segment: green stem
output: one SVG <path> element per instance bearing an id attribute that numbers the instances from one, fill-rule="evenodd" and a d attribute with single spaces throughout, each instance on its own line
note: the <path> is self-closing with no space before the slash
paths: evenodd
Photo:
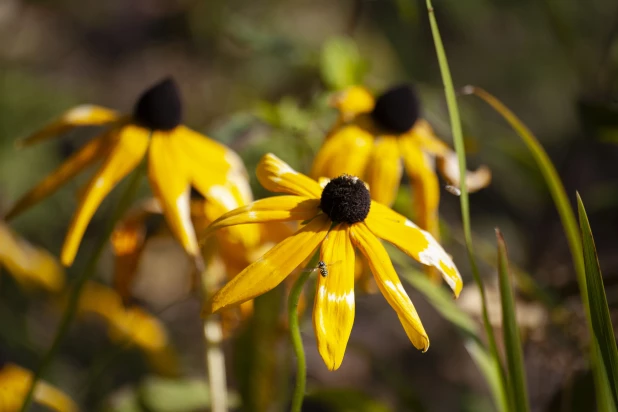
<path id="1" fill-rule="evenodd" d="M 298 313 L 298 302 L 304 286 L 311 273 L 310 271 L 303 271 L 294 284 L 290 292 L 288 300 L 288 320 L 291 339 L 294 351 L 297 358 L 297 373 L 295 386 L 293 394 L 291 412 L 301 412 L 306 385 L 306 362 L 299 324 Z M 319 255 L 317 252 L 307 267 L 315 267 Z"/>
<path id="2" fill-rule="evenodd" d="M 485 289 L 475 259 L 471 231 L 469 198 L 466 183 L 466 171 L 467 173 L 464 141 L 460 117 L 453 83 L 448 63 L 431 0 L 426 0 L 426 4 L 431 28 L 445 92 L 455 148 L 457 153 L 460 173 L 460 202 L 465 244 L 473 276 L 481 297 L 483 322 L 491 354 L 495 358 L 500 371 L 503 387 L 508 388 L 504 371 L 500 359 L 492 326 L 489 319 Z"/>
<path id="3" fill-rule="evenodd" d="M 99 239 L 93 254 L 85 269 L 75 281 L 75 284 L 69 298 L 68 305 L 64 313 L 51 346 L 44 356 L 42 361 L 35 373 L 21 408 L 20 412 L 26 412 L 31 404 L 34 391 L 38 382 L 49 366 L 57 353 L 61 343 L 63 341 L 76 314 L 80 296 L 84 286 L 96 270 L 101 256 L 114 229 L 115 223 L 122 217 L 126 210 L 130 205 L 139 186 L 144 169 L 144 163 L 142 163 L 134 173 L 114 212 L 104 233 Z"/>

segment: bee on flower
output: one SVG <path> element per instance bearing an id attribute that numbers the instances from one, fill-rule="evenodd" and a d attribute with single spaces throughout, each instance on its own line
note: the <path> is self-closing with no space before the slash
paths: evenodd
<path id="1" fill-rule="evenodd" d="M 416 311 L 397 275 L 381 239 L 393 244 L 421 263 L 433 267 L 440 272 L 457 297 L 463 287 L 460 274 L 449 256 L 432 236 L 401 215 L 371 198 L 370 190 L 360 178 L 345 174 L 328 181 L 323 187 L 316 181 L 296 171 L 272 154 L 266 154 L 259 163 L 256 172 L 259 182 L 269 191 L 286 194 L 259 200 L 225 214 L 211 224 L 205 235 L 221 229 L 243 224 L 300 221 L 301 225 L 297 232 L 283 240 L 239 273 L 211 298 L 204 308 L 204 315 L 247 301 L 267 292 L 278 285 L 319 248 L 321 262 L 341 262 L 328 267 L 328 276 L 317 276 L 317 288 L 313 311 L 313 323 L 319 352 L 328 368 L 335 371 L 341 365 L 354 320 L 355 306 L 354 286 L 355 274 L 355 247 L 367 260 L 379 289 L 397 314 L 408 337 L 416 348 L 426 351 L 429 346 L 429 340 Z"/>
<path id="2" fill-rule="evenodd" d="M 103 130 L 100 135 L 92 139 L 31 190 L 22 196 L 8 213 L 6 218 L 11 218 L 48 196 L 87 167 L 100 160 L 102 164 L 87 184 L 80 197 L 79 204 L 68 230 L 61 252 L 61 262 L 68 267 L 73 263 L 86 228 L 101 202 L 115 186 L 147 157 L 149 182 L 171 230 L 189 255 L 196 257 L 200 253 L 195 233 L 190 217 L 190 188 L 194 188 L 225 212 L 247 203 L 249 190 L 244 165 L 235 152 L 181 124 L 183 111 L 178 87 L 172 78 L 167 78 L 147 89 L 138 99 L 131 114 L 122 115 L 113 110 L 93 105 L 82 105 L 69 110 L 58 119 L 32 135 L 20 141 L 20 145 L 28 145 L 43 141 L 80 127 L 89 126 L 102 126 Z M 247 243 L 254 242 L 258 232 L 244 230 L 241 236 Z"/>
<path id="3" fill-rule="evenodd" d="M 419 99 L 414 89 L 408 85 L 399 85 L 387 90 L 377 97 L 364 87 L 354 86 L 337 93 L 333 99 L 333 104 L 339 113 L 338 119 L 330 131 L 315 158 L 310 175 L 316 179 L 321 177 L 334 178 L 345 173 L 362 178 L 370 186 L 372 199 L 387 206 L 393 205 L 404 169 L 408 175 L 414 195 L 414 214 L 416 223 L 437 238 L 439 234 L 438 225 L 439 184 L 435 169 L 435 165 L 451 187 L 460 187 L 459 167 L 456 154 L 444 143 L 437 138 L 428 122 L 421 118 L 421 108 Z M 488 185 L 491 179 L 491 173 L 487 167 L 483 166 L 476 171 L 467 173 L 465 182 L 469 191 L 476 191 Z"/>

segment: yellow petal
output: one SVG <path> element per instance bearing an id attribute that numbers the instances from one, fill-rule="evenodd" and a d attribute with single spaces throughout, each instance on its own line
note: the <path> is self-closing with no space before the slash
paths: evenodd
<path id="1" fill-rule="evenodd" d="M 99 158 L 107 154 L 112 145 L 111 138 L 111 134 L 105 134 L 90 141 L 65 161 L 54 171 L 46 177 L 27 193 L 23 195 L 6 215 L 7 221 L 48 196 L 57 190 L 61 186 Z"/>
<path id="2" fill-rule="evenodd" d="M 322 189 L 316 181 L 294 170 L 287 164 L 273 154 L 270 153 L 263 156 L 257 167 L 256 174 L 259 181 L 263 187 L 270 191 L 278 193 L 286 193 L 294 195 L 317 198 L 321 197 Z"/>
<path id="3" fill-rule="evenodd" d="M 457 154 L 450 150 L 438 159 L 437 165 L 442 175 L 448 182 L 451 185 L 458 188 L 460 185 L 460 179 L 461 179 Z M 491 181 L 491 172 L 488 167 L 483 165 L 479 167 L 476 171 L 466 171 L 466 186 L 469 192 L 474 192 L 488 186 Z"/>
<path id="4" fill-rule="evenodd" d="M 63 269 L 52 255 L 42 249 L 36 248 L 14 234 L 7 225 L 0 221 L 0 266 L 5 266 L 18 282 L 26 286 L 33 285 L 44 288 L 51 292 L 59 292 L 64 287 L 65 279 L 65 275 Z"/>
<path id="5" fill-rule="evenodd" d="M 365 88 L 361 86 L 353 86 L 336 93 L 331 100 L 331 104 L 338 109 L 344 121 L 346 121 L 360 114 L 369 112 L 373 110 L 375 104 L 375 100 L 372 94 Z"/>
<path id="6" fill-rule="evenodd" d="M 5 412 L 11 412 L 18 411 L 22 405 L 23 401 L 32 381 L 32 372 L 14 364 L 8 363 L 3 366 L 0 370 L 0 411 Z M 35 389 L 33 398 L 38 403 L 58 412 L 74 412 L 78 410 L 76 404 L 64 393 L 46 382 L 39 381 Z"/>
<path id="7" fill-rule="evenodd" d="M 191 219 L 190 200 L 190 178 L 185 162 L 186 158 L 179 148 L 180 145 L 167 134 L 157 131 L 152 138 L 149 151 L 149 180 L 152 188 L 162 207 L 163 213 L 172 232 L 189 255 L 196 256 L 198 252 L 197 240 Z"/>
<path id="8" fill-rule="evenodd" d="M 372 202 L 371 208 L 365 222 L 374 235 L 391 243 L 413 258 L 421 263 L 436 268 L 453 291 L 457 298 L 463 286 L 462 278 L 452 260 L 439 244 L 428 232 L 424 231 L 403 216 L 376 202 Z"/>
<path id="9" fill-rule="evenodd" d="M 428 350 L 429 344 L 429 340 L 416 311 L 397 275 L 389 257 L 384 247 L 380 242 L 364 223 L 358 223 L 351 226 L 351 230 L 353 243 L 367 259 L 377 284 L 380 290 L 388 302 L 393 308 L 397 314 L 409 338 L 415 347 L 424 351 Z"/>
<path id="10" fill-rule="evenodd" d="M 353 325 L 355 312 L 354 287 L 355 253 L 350 237 L 349 224 L 339 224 L 330 231 L 321 248 L 321 260 L 327 264 L 328 273 L 325 277 L 321 275 L 317 275 L 317 289 L 314 303 L 313 318 L 313 323 L 319 352 L 329 370 L 336 370 L 341 365 Z"/>
<path id="11" fill-rule="evenodd" d="M 366 182 L 369 186 L 372 199 L 389 206 L 394 202 L 401 179 L 402 171 L 401 155 L 399 150 L 397 138 L 390 136 L 386 136 L 379 139 L 375 142 L 369 162 L 366 177 Z"/>
<path id="12" fill-rule="evenodd" d="M 137 306 L 134 306 L 117 312 L 111 320 L 109 332 L 111 339 L 121 344 L 133 344 L 144 350 L 151 351 L 157 351 L 163 349 L 168 343 L 167 334 L 163 325 L 158 319 Z"/>
<path id="13" fill-rule="evenodd" d="M 436 136 L 433 129 L 427 121 L 423 119 L 418 119 L 414 126 L 405 136 L 412 139 L 416 145 L 424 151 L 433 155 L 440 156 L 445 154 L 450 151 L 449 146 L 438 138 Z"/>
<path id="14" fill-rule="evenodd" d="M 98 106 L 92 105 L 81 105 L 67 111 L 61 117 L 45 127 L 41 130 L 25 138 L 18 141 L 17 144 L 21 146 L 29 145 L 50 138 L 63 134 L 78 126 L 93 126 L 111 124 L 119 119 L 118 113 L 112 110 Z"/>
<path id="15" fill-rule="evenodd" d="M 356 125 L 349 125 L 341 128 L 335 132 L 332 137 L 325 141 L 316 156 L 312 167 L 311 176 L 316 179 L 323 177 L 334 178 L 344 174 L 348 174 L 354 176 L 363 176 L 366 168 L 369 157 L 373 147 L 373 136 L 368 133 Z"/>
<path id="16" fill-rule="evenodd" d="M 112 289 L 100 283 L 89 281 L 82 291 L 78 304 L 78 313 L 82 315 L 91 314 L 95 314 L 112 323 L 118 313 L 125 310 L 119 295 Z"/>
<path id="17" fill-rule="evenodd" d="M 114 188 L 116 184 L 138 165 L 147 150 L 150 132 L 137 126 L 127 125 L 120 132 L 120 136 L 104 163 L 89 182 L 71 223 L 62 249 L 61 260 L 64 265 L 70 266 L 73 262 L 82 238 L 88 224 L 104 197 Z"/>
<path id="18" fill-rule="evenodd" d="M 405 168 L 410 180 L 414 195 L 415 220 L 420 227 L 430 232 L 434 237 L 439 238 L 438 206 L 440 193 L 438 179 L 435 172 L 431 166 L 428 158 L 414 141 L 407 137 L 399 138 L 399 144 Z"/>
<path id="19" fill-rule="evenodd" d="M 258 260 L 246 268 L 215 294 L 203 310 L 203 314 L 211 313 L 227 306 L 241 303 L 267 292 L 278 285 L 319 246 L 324 239 L 331 224 L 330 220 L 326 216 L 322 215 L 313 220 L 292 236 L 284 240 L 269 251 Z"/>
<path id="20" fill-rule="evenodd" d="M 310 219 L 314 217 L 320 212 L 319 208 L 320 200 L 316 199 L 299 196 L 276 196 L 268 198 L 261 199 L 252 203 L 229 212 L 223 215 L 210 225 L 207 234 L 215 230 L 230 226 L 251 223 L 282 222 L 291 221 L 302 221 Z"/>

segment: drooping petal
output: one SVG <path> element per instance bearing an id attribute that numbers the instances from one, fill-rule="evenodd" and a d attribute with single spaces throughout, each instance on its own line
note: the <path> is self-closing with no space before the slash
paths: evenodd
<path id="1" fill-rule="evenodd" d="M 334 132 L 333 136 L 324 142 L 316 156 L 312 168 L 311 175 L 314 179 L 318 179 L 322 177 L 334 178 L 343 174 L 347 174 L 355 176 L 363 176 L 371 152 L 373 147 L 373 136 L 356 125 L 347 125 Z"/>
<path id="2" fill-rule="evenodd" d="M 425 119 L 418 119 L 414 126 L 405 136 L 405 138 L 409 138 L 414 141 L 414 143 L 424 151 L 432 155 L 439 156 L 446 154 L 450 150 L 449 146 L 438 138 L 435 134 L 430 124 Z"/>
<path id="3" fill-rule="evenodd" d="M 199 251 L 197 240 L 191 219 L 190 198 L 190 178 L 186 163 L 184 153 L 180 152 L 171 135 L 163 132 L 154 132 L 149 151 L 149 180 L 152 188 L 162 207 L 164 215 L 171 231 L 190 256 L 196 256 Z"/>
<path id="4" fill-rule="evenodd" d="M 428 231 L 435 237 L 439 237 L 438 205 L 440 195 L 438 178 L 427 157 L 420 148 L 413 140 L 406 136 L 399 139 L 399 144 L 405 168 L 409 176 L 414 196 L 415 218 L 420 227 Z"/>
<path id="5" fill-rule="evenodd" d="M 7 225 L 0 221 L 0 267 L 5 266 L 19 283 L 29 287 L 33 285 L 44 288 L 51 292 L 57 292 L 61 291 L 65 283 L 65 277 L 64 270 L 53 256 L 45 250 L 37 248 L 33 246 L 17 236 Z"/>
<path id="6" fill-rule="evenodd" d="M 104 197 L 114 188 L 116 184 L 138 165 L 147 150 L 150 132 L 139 127 L 127 125 L 120 131 L 121 135 L 100 168 L 88 183 L 71 223 L 62 249 L 61 260 L 64 265 L 68 266 L 72 264 L 87 226 Z"/>
<path id="7" fill-rule="evenodd" d="M 391 243 L 413 258 L 421 263 L 436 268 L 453 291 L 455 296 L 458 297 L 463 285 L 462 278 L 452 260 L 436 240 L 427 232 L 421 229 L 403 216 L 376 202 L 372 202 L 370 212 L 365 222 L 374 235 Z"/>
<path id="8" fill-rule="evenodd" d="M 5 219 L 9 220 L 53 193 L 60 187 L 83 170 L 85 168 L 107 154 L 112 147 L 114 130 L 90 141 L 72 155 L 55 170 L 47 176 L 28 192 L 22 196 L 7 214 Z"/>
<path id="9" fill-rule="evenodd" d="M 289 221 L 301 221 L 308 220 L 316 216 L 320 212 L 319 207 L 320 201 L 316 199 L 298 196 L 276 196 L 268 198 L 260 199 L 250 204 L 231 211 L 223 215 L 210 225 L 207 234 L 215 230 L 230 226 L 251 223 L 284 222 Z"/>
<path id="10" fill-rule="evenodd" d="M 213 296 L 211 300 L 204 308 L 203 314 L 213 313 L 224 307 L 241 303 L 267 292 L 278 285 L 319 246 L 326 236 L 331 223 L 327 217 L 323 215 L 313 220 L 293 235 L 272 248 L 258 260 L 246 268 L 229 282 Z"/>
<path id="11" fill-rule="evenodd" d="M 372 199 L 389 206 L 394 202 L 401 178 L 403 167 L 401 161 L 401 156 L 396 136 L 384 136 L 375 142 L 368 165 L 366 176 L 366 182 L 370 187 Z"/>
<path id="12" fill-rule="evenodd" d="M 459 188 L 461 179 L 457 154 L 450 150 L 442 156 L 438 157 L 437 165 L 442 175 L 449 183 L 450 185 Z M 466 171 L 466 186 L 469 192 L 474 192 L 488 186 L 491 181 L 491 170 L 485 165 L 479 167 L 476 171 Z"/>
<path id="13" fill-rule="evenodd" d="M 429 344 L 429 340 L 419 317 L 411 301 L 401 283 L 386 251 L 384 247 L 380 242 L 364 223 L 358 223 L 351 226 L 352 241 L 355 245 L 367 259 L 377 284 L 380 290 L 388 302 L 397 314 L 405 330 L 407 335 L 415 347 L 424 351 L 428 350 Z"/>
<path id="14" fill-rule="evenodd" d="M 371 112 L 373 109 L 375 104 L 375 100 L 372 94 L 365 88 L 361 86 L 352 86 L 335 94 L 334 94 L 331 100 L 331 104 L 339 111 L 341 116 L 344 121 L 347 121 L 360 114 Z"/>
<path id="15" fill-rule="evenodd" d="M 317 342 L 318 350 L 329 370 L 336 370 L 341 365 L 353 325 L 355 312 L 354 287 L 355 253 L 350 237 L 350 229 L 348 224 L 339 224 L 330 231 L 321 248 L 321 260 L 327 264 L 328 274 L 325 276 L 317 275 L 317 289 L 314 303 L 313 318 L 313 324 Z"/>
<path id="16" fill-rule="evenodd" d="M 37 132 L 25 138 L 18 140 L 17 145 L 22 146 L 30 145 L 65 133 L 76 127 L 83 126 L 93 126 L 110 124 L 120 119 L 118 113 L 112 110 L 103 107 L 92 105 L 81 105 L 67 111 L 61 117 Z"/>
<path id="17" fill-rule="evenodd" d="M 256 174 L 259 181 L 263 187 L 270 191 L 278 193 L 286 193 L 294 195 L 317 198 L 321 197 L 322 189 L 316 181 L 296 171 L 272 153 L 268 153 L 262 157 L 257 167 Z"/>

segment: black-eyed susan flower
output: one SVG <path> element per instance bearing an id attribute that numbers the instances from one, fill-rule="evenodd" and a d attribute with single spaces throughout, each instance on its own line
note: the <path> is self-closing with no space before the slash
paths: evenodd
<path id="1" fill-rule="evenodd" d="M 0 367 L 0 411 L 5 412 L 16 412 L 20 410 L 31 384 L 33 376 L 32 372 L 17 365 L 12 363 L 6 363 Z M 76 412 L 78 409 L 74 402 L 63 392 L 51 385 L 43 381 L 39 381 L 34 391 L 33 397 L 36 402 L 52 410 L 59 412 Z"/>
<path id="2" fill-rule="evenodd" d="M 259 200 L 223 215 L 212 224 L 208 231 L 250 223 L 301 221 L 303 226 L 294 234 L 279 243 L 235 277 L 216 293 L 204 309 L 206 314 L 249 300 L 274 288 L 280 283 L 319 247 L 321 259 L 329 267 L 327 276 L 317 276 L 317 289 L 313 312 L 313 322 L 319 351 L 328 368 L 334 371 L 341 364 L 354 320 L 355 300 L 354 293 L 355 247 L 365 256 L 381 292 L 396 312 L 409 338 L 415 347 L 424 351 L 429 347 L 429 340 L 418 315 L 402 284 L 380 239 L 386 240 L 423 264 L 436 267 L 457 296 L 462 288 L 462 280 L 451 259 L 433 237 L 396 212 L 376 201 L 371 200 L 369 190 L 363 181 L 356 177 L 344 175 L 332 179 L 323 187 L 312 179 L 296 171 L 272 154 L 266 154 L 257 166 L 257 177 L 261 184 L 270 191 L 288 194 Z"/>
<path id="3" fill-rule="evenodd" d="M 42 249 L 35 247 L 19 237 L 7 226 L 4 222 L 0 221 L 0 268 L 4 266 L 14 277 L 19 284 L 27 288 L 34 287 L 41 288 L 51 292 L 57 292 L 61 291 L 65 283 L 65 276 L 63 268 L 51 254 Z"/>
<path id="4" fill-rule="evenodd" d="M 68 180 L 98 160 L 102 160 L 102 165 L 90 180 L 80 198 L 79 205 L 70 225 L 61 253 L 61 262 L 67 266 L 72 264 L 87 226 L 99 205 L 113 187 L 141 162 L 144 156 L 148 155 L 148 175 L 152 189 L 162 206 L 163 212 L 173 233 L 190 255 L 197 256 L 199 250 L 194 230 L 191 224 L 189 194 L 192 186 L 224 211 L 234 209 L 250 200 L 244 166 L 237 154 L 228 148 L 182 125 L 182 106 L 177 86 L 171 78 L 167 78 L 144 92 L 138 100 L 131 115 L 120 115 L 116 112 L 99 106 L 83 105 L 70 110 L 53 123 L 25 139 L 20 143 L 29 144 L 42 141 L 81 126 L 105 126 L 104 132 L 86 144 L 58 168 L 22 197 L 8 213 L 8 217 L 12 217 L 49 195 Z M 250 231 L 244 231 L 240 237 L 251 243 L 255 237 Z"/>
<path id="5" fill-rule="evenodd" d="M 419 226 L 438 237 L 438 220 L 437 213 L 440 193 L 438 179 L 434 168 L 435 163 L 449 184 L 459 188 L 460 180 L 457 156 L 448 146 L 437 138 L 428 122 L 420 118 L 420 101 L 410 85 L 401 85 L 388 90 L 376 98 L 365 87 L 353 86 L 335 95 L 333 103 L 340 113 L 338 119 L 315 158 L 311 173 L 314 178 L 324 177 L 333 178 L 345 173 L 360 177 L 370 186 L 372 199 L 390 206 L 394 201 L 404 169 L 409 177 L 414 194 L 415 219 Z M 475 171 L 466 173 L 466 184 L 469 191 L 475 191 L 489 184 L 491 177 L 490 171 L 484 166 Z"/>

